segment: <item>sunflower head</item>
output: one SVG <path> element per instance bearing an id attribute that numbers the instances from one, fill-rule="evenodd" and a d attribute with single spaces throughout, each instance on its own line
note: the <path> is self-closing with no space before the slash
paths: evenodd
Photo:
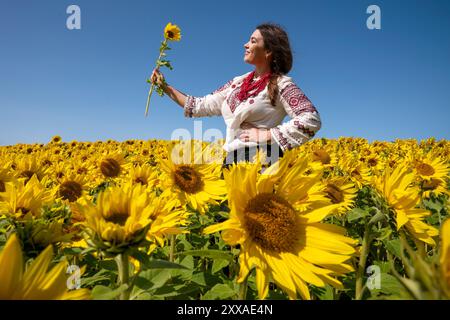
<path id="1" fill-rule="evenodd" d="M 88 189 L 87 184 L 87 180 L 85 176 L 78 174 L 74 172 L 71 172 L 64 177 L 61 182 L 58 189 L 60 197 L 64 200 L 71 202 L 75 202 L 83 196 L 84 191 Z"/>
<path id="2" fill-rule="evenodd" d="M 336 205 L 338 213 L 345 213 L 353 204 L 357 194 L 357 190 L 353 183 L 346 178 L 338 176 L 327 179 L 325 185 L 325 190 L 326 197 L 330 200 L 333 205 Z"/>
<path id="3" fill-rule="evenodd" d="M 222 165 L 213 162 L 208 164 L 203 163 L 205 149 L 200 145 L 191 149 L 190 141 L 188 144 L 184 143 L 178 143 L 168 147 L 168 160 L 160 157 L 159 161 L 162 174 L 160 178 L 162 188 L 165 189 L 164 194 L 175 193 L 182 204 L 189 203 L 194 210 L 198 210 L 201 214 L 205 213 L 209 204 L 217 204 L 217 200 L 225 200 L 226 191 L 225 182 L 221 179 Z"/>
<path id="4" fill-rule="evenodd" d="M 20 219 L 28 216 L 41 217 L 43 206 L 50 204 L 54 199 L 54 190 L 46 189 L 42 183 L 37 178 L 34 174 L 27 184 L 23 180 L 19 180 L 6 184 L 4 193 L 2 194 L 0 204 L 0 211 L 9 215 Z"/>
<path id="5" fill-rule="evenodd" d="M 51 142 L 52 143 L 58 144 L 59 143 L 63 140 L 62 139 L 59 135 L 56 135 L 52 137 Z"/>
<path id="6" fill-rule="evenodd" d="M 255 243 L 259 244 L 263 249 L 278 252 L 289 252 L 294 250 L 297 240 L 297 226 L 296 213 L 293 207 L 286 200 L 281 197 L 271 193 L 261 193 L 248 201 L 244 214 L 244 222 L 245 228 L 249 235 Z"/>
<path id="7" fill-rule="evenodd" d="M 117 153 L 113 153 L 103 157 L 100 161 L 99 166 L 101 172 L 104 177 L 109 178 L 115 178 L 119 176 L 122 172 L 123 170 L 123 166 L 125 163 L 124 156 L 123 158 L 122 154 Z"/>
<path id="8" fill-rule="evenodd" d="M 164 30 L 164 35 L 165 39 L 172 41 L 179 41 L 181 38 L 181 32 L 180 28 L 176 25 L 173 25 L 169 22 L 166 26 Z"/>
<path id="9" fill-rule="evenodd" d="M 148 164 L 143 164 L 145 165 L 138 165 L 130 169 L 130 174 L 129 172 L 128 178 L 135 184 L 140 184 L 150 188 L 155 187 L 158 183 L 159 181 L 157 172 L 153 167 Z"/>
<path id="10" fill-rule="evenodd" d="M 204 182 L 203 182 L 201 173 L 192 165 L 176 165 L 175 169 L 173 172 L 173 179 L 176 185 L 183 191 L 187 193 L 194 194 L 199 192 L 203 190 L 204 186 Z"/>
<path id="11" fill-rule="evenodd" d="M 120 187 L 116 186 L 106 190 L 100 193 L 95 204 L 88 202 L 79 205 L 79 210 L 84 216 L 86 220 L 83 223 L 86 240 L 90 246 L 95 247 L 108 253 L 118 254 L 131 246 L 141 246 L 152 221 L 150 217 L 151 211 L 150 206 L 152 199 L 142 185 L 127 183 Z"/>
<path id="12" fill-rule="evenodd" d="M 42 180 L 48 173 L 48 167 L 43 166 L 37 158 L 28 155 L 19 159 L 14 166 L 14 168 L 17 179 L 22 179 L 26 183 L 31 179 L 33 175 L 37 176 L 38 180 Z"/>

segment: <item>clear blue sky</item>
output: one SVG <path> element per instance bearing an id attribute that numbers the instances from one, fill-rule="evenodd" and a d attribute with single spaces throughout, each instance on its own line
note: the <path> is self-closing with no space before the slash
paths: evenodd
<path id="1" fill-rule="evenodd" d="M 294 65 L 290 75 L 316 106 L 324 124 L 316 137 L 336 138 L 342 136 L 364 137 L 370 141 L 403 138 L 450 138 L 450 1 L 389 0 L 269 1 L 261 0 L 231 1 L 126 1 L 48 0 L 44 1 L 0 0 L 0 145 L 23 143 L 46 142 L 54 135 L 61 135 L 64 141 L 80 141 L 142 139 L 170 139 L 173 130 L 183 127 L 193 133 L 195 119 L 183 117 L 183 110 L 169 98 L 153 95 L 148 119 L 144 117 L 148 85 L 146 81 L 157 57 L 163 29 L 167 22 L 177 23 L 182 29 L 182 41 L 174 43 L 168 57 L 174 66 L 174 71 L 163 69 L 167 82 L 185 93 L 198 96 L 206 95 L 232 78 L 254 69 L 243 61 L 243 45 L 260 22 L 270 21 L 283 25 L 289 33 L 294 56 Z M 72 3 L 81 7 L 82 30 L 67 30 L 66 25 L 66 9 Z M 381 7 L 381 30 L 369 30 L 366 26 L 366 7 L 375 3 Z M 225 126 L 222 117 L 201 118 L 203 129 L 218 128 L 225 134 Z"/>

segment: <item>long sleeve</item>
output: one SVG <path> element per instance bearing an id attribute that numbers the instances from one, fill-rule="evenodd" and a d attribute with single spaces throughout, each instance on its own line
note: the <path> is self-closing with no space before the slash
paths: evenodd
<path id="1" fill-rule="evenodd" d="M 185 117 L 205 117 L 220 116 L 221 114 L 222 105 L 225 100 L 229 90 L 231 89 L 231 86 L 234 79 L 229 81 L 225 84 L 216 90 L 209 94 L 203 97 L 195 97 L 188 94 L 184 107 L 184 113 Z"/>
<path id="2" fill-rule="evenodd" d="M 272 137 L 279 145 L 283 151 L 289 150 L 303 144 L 312 138 L 321 127 L 321 121 L 320 116 L 315 107 L 299 87 L 293 82 L 289 80 L 284 83 L 280 89 L 279 99 L 286 112 L 291 118 L 290 120 L 273 128 L 270 129 Z"/>

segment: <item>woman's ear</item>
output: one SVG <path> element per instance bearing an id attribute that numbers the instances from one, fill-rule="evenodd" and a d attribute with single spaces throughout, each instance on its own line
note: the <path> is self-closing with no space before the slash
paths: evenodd
<path id="1" fill-rule="evenodd" d="M 267 60 L 270 61 L 271 61 L 271 60 L 273 53 L 270 51 L 266 51 L 265 55 Z"/>

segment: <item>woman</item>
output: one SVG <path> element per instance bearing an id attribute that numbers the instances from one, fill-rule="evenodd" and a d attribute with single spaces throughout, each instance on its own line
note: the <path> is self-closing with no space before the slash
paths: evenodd
<path id="1" fill-rule="evenodd" d="M 270 160 L 269 164 L 275 162 L 286 151 L 301 145 L 313 137 L 321 127 L 320 115 L 314 106 L 300 88 L 286 75 L 291 69 L 293 61 L 289 40 L 286 32 L 278 25 L 269 23 L 258 25 L 249 40 L 244 46 L 245 50 L 244 61 L 255 66 L 255 70 L 234 78 L 215 91 L 203 97 L 194 97 L 183 93 L 168 84 L 163 87 L 165 93 L 184 109 L 184 116 L 189 117 L 223 116 L 227 129 L 225 143 L 223 147 L 227 154 L 224 163 L 224 168 L 232 163 L 244 160 L 251 161 L 257 149 L 263 148 Z M 152 74 L 151 80 L 160 85 L 165 83 L 163 74 L 156 68 Z M 290 121 L 281 124 L 287 113 L 291 117 Z"/>

